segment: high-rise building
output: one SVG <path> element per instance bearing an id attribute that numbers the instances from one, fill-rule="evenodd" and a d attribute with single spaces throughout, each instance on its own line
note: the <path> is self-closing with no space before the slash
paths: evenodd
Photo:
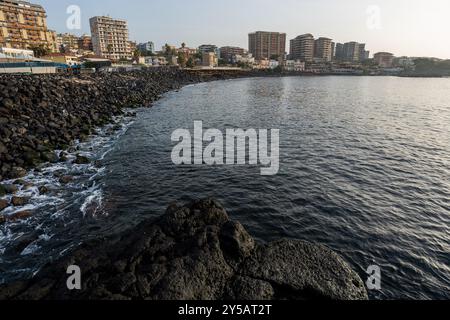
<path id="1" fill-rule="evenodd" d="M 300 60 L 306 62 L 312 62 L 314 57 L 314 53 L 315 43 L 314 36 L 311 34 L 305 34 L 301 35 L 290 41 L 290 59 L 295 60 Z"/>
<path id="2" fill-rule="evenodd" d="M 384 52 L 380 52 L 375 54 L 374 55 L 374 59 L 375 61 L 380 67 L 385 68 L 390 68 L 393 66 L 394 58 L 395 58 L 393 54 L 392 53 Z"/>
<path id="3" fill-rule="evenodd" d="M 336 44 L 337 43 L 333 42 L 332 41 L 331 45 L 332 54 L 331 55 L 333 61 L 335 59 L 336 49 Z"/>
<path id="4" fill-rule="evenodd" d="M 138 44 L 137 49 L 142 52 L 149 53 L 153 54 L 155 51 L 155 47 L 153 42 L 149 41 L 147 42 Z"/>
<path id="5" fill-rule="evenodd" d="M 43 7 L 39 5 L 29 3 L 24 1 L 8 0 L 0 0 L 0 46 L 8 48 L 26 49 L 39 46 L 43 46 L 53 51 L 56 47 L 55 42 L 55 34 L 47 28 L 47 24 L 46 20 L 47 16 Z"/>
<path id="6" fill-rule="evenodd" d="M 344 60 L 344 44 L 340 43 L 336 43 L 335 49 L 335 53 L 334 56 L 335 60 L 340 61 Z"/>
<path id="7" fill-rule="evenodd" d="M 323 60 L 328 62 L 332 60 L 333 53 L 332 44 L 332 39 L 322 37 L 315 40 L 314 58 L 324 59 Z"/>
<path id="8" fill-rule="evenodd" d="M 286 33 L 271 32 L 257 31 L 249 34 L 249 51 L 253 56 L 256 60 L 271 59 L 276 57 L 277 59 L 284 58 L 286 50 Z"/>
<path id="9" fill-rule="evenodd" d="M 53 53 L 57 53 L 59 52 L 59 48 L 57 43 L 57 39 L 58 39 L 56 31 L 52 30 L 48 30 L 47 35 L 47 46 L 50 50 Z"/>
<path id="10" fill-rule="evenodd" d="M 59 37 L 58 43 L 62 44 L 61 45 L 60 50 L 63 51 L 68 52 L 72 50 L 76 52 L 79 48 L 79 37 L 75 35 L 67 33 L 63 33 L 65 34 L 58 34 L 58 39 Z"/>
<path id="11" fill-rule="evenodd" d="M 245 52 L 246 51 L 242 48 L 236 47 L 226 46 L 220 48 L 220 58 L 228 62 L 232 62 L 234 56 L 239 55 L 239 56 L 243 56 Z"/>
<path id="12" fill-rule="evenodd" d="M 112 18 L 104 16 L 98 16 L 90 19 L 90 25 L 92 38 L 93 48 L 96 55 L 114 60 L 127 59 L 132 59 L 132 52 L 130 48 L 128 26 L 125 20 L 112 19 Z"/>
<path id="13" fill-rule="evenodd" d="M 137 42 L 133 41 L 128 41 L 129 47 L 129 49 L 132 54 L 138 49 L 138 45 Z"/>
<path id="14" fill-rule="evenodd" d="M 361 62 L 365 61 L 369 59 L 370 52 L 366 50 L 365 46 L 367 45 L 365 44 L 359 44 L 359 61 Z"/>
<path id="15" fill-rule="evenodd" d="M 356 62 L 360 61 L 360 48 L 359 43 L 355 42 L 349 42 L 344 44 L 343 49 L 343 60 L 350 62 Z"/>

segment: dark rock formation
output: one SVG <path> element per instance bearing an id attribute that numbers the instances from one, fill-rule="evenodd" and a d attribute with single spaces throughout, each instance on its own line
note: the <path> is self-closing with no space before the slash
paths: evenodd
<path id="1" fill-rule="evenodd" d="M 9 202 L 8 201 L 4 199 L 0 199 L 0 211 L 1 211 L 8 207 L 9 206 Z"/>
<path id="2" fill-rule="evenodd" d="M 56 162 L 66 160 L 63 153 L 60 158 L 51 151 L 57 149 L 66 150 L 76 139 L 83 140 L 91 133 L 94 127 L 105 125 L 115 116 L 124 114 L 123 108 L 142 106 L 149 106 L 161 97 L 163 93 L 179 88 L 183 85 L 205 81 L 247 76 L 247 74 L 238 72 L 230 74 L 218 71 L 206 74 L 183 71 L 176 68 L 153 68 L 146 71 L 139 71 L 119 73 L 99 73 L 87 75 L 0 75 L 0 180 L 24 177 L 28 169 L 36 167 L 41 162 Z"/>
<path id="3" fill-rule="evenodd" d="M 90 160 L 86 157 L 79 155 L 77 155 L 75 160 L 74 161 L 75 164 L 79 164 L 80 165 L 85 164 L 89 164 L 90 162 Z"/>
<path id="4" fill-rule="evenodd" d="M 322 246 L 294 240 L 282 240 L 266 245 L 257 244 L 240 223 L 231 221 L 222 206 L 214 200 L 195 201 L 183 208 L 172 204 L 163 217 L 142 224 L 130 231 L 117 236 L 84 244 L 59 262 L 47 266 L 32 280 L 0 286 L 0 299 L 166 299 L 170 300 L 225 299 L 263 300 L 272 299 L 367 299 L 367 293 L 361 279 L 343 259 L 329 249 Z M 69 265 L 78 265 L 82 273 L 82 290 L 69 291 L 66 285 L 67 277 L 66 271 Z"/>
<path id="5" fill-rule="evenodd" d="M 12 197 L 11 202 L 12 205 L 17 206 L 23 206 L 28 203 L 30 199 L 26 197 Z"/>
<path id="6" fill-rule="evenodd" d="M 2 196 L 6 194 L 13 194 L 17 192 L 18 190 L 17 186 L 7 184 L 9 185 L 0 185 L 0 196 Z"/>

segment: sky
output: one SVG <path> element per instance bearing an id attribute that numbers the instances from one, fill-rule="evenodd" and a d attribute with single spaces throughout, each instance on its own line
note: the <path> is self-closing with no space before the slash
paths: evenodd
<path id="1" fill-rule="evenodd" d="M 248 33 L 255 31 L 274 31 L 287 33 L 288 40 L 305 33 L 311 33 L 316 37 L 322 36 L 331 38 L 338 42 L 355 41 L 366 44 L 371 53 L 382 51 L 392 52 L 397 56 L 428 56 L 450 59 L 450 0 L 221 0 L 39 0 L 28 0 L 43 5 L 48 15 L 48 26 L 59 33 L 90 34 L 89 17 L 103 15 L 128 20 L 131 40 L 139 42 L 153 41 L 159 50 L 165 43 L 180 46 L 183 41 L 190 47 L 196 47 L 202 44 L 214 44 L 220 47 L 227 45 L 248 48 Z M 68 29 L 66 22 L 69 16 L 66 9 L 72 5 L 79 6 L 81 14 L 81 29 Z"/>

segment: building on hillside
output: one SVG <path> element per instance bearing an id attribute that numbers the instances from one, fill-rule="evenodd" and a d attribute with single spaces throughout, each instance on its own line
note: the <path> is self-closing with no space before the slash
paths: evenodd
<path id="1" fill-rule="evenodd" d="M 276 57 L 277 59 L 284 58 L 286 50 L 286 33 L 273 32 L 257 31 L 249 34 L 249 51 L 253 56 L 256 60 L 271 59 Z"/>
<path id="2" fill-rule="evenodd" d="M 125 20 L 114 19 L 104 16 L 97 16 L 90 19 L 90 25 L 92 38 L 93 48 L 96 55 L 113 60 L 119 60 L 123 59 L 130 60 L 132 59 L 132 52 L 130 48 L 128 26 Z"/>
<path id="3" fill-rule="evenodd" d="M 11 0 L 1 0 L 0 5 L 0 47 L 23 49 L 28 49 L 40 46 L 46 47 L 50 50 L 54 50 L 55 46 L 54 39 L 54 33 L 48 29 L 46 20 L 47 16 L 43 6 L 23 1 Z"/>

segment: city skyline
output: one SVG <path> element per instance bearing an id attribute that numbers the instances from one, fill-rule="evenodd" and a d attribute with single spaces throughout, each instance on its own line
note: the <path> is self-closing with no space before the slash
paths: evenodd
<path id="1" fill-rule="evenodd" d="M 48 15 L 48 26 L 60 33 L 70 32 L 79 35 L 85 33 L 90 34 L 89 19 L 94 16 L 108 15 L 113 18 L 128 20 L 131 40 L 139 42 L 154 41 L 157 50 L 167 43 L 179 46 L 183 42 L 192 47 L 210 43 L 219 46 L 236 46 L 248 48 L 248 34 L 257 31 L 270 31 L 287 33 L 286 51 L 289 52 L 289 40 L 306 33 L 312 33 L 316 38 L 327 37 L 341 43 L 355 41 L 367 44 L 367 48 L 373 53 L 383 51 L 391 52 L 398 56 L 425 56 L 450 59 L 450 47 L 445 42 L 437 40 L 445 37 L 446 30 L 450 30 L 450 23 L 445 16 L 450 8 L 450 3 L 444 0 L 434 0 L 425 4 L 418 1 L 397 0 L 395 4 L 385 0 L 375 2 L 367 1 L 346 0 L 338 5 L 328 0 L 311 1 L 284 0 L 284 6 L 273 0 L 252 1 L 242 3 L 232 0 L 226 3 L 209 3 L 208 10 L 200 10 L 206 2 L 202 0 L 196 1 L 187 6 L 178 0 L 170 0 L 162 2 L 144 3 L 135 0 L 136 6 L 123 7 L 123 4 L 116 0 L 109 1 L 107 10 L 103 2 L 95 3 L 84 0 L 73 1 L 63 0 L 57 2 L 46 0 L 33 1 L 44 6 Z M 69 16 L 66 12 L 68 6 L 76 4 L 81 8 L 81 30 L 71 30 L 66 27 L 66 21 Z M 345 10 L 350 5 L 353 9 Z"/>

